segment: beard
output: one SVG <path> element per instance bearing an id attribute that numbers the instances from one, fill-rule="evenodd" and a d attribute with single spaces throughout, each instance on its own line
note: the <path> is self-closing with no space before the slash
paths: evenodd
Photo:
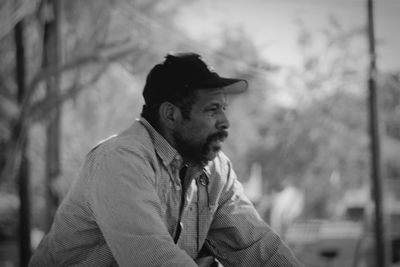
<path id="1" fill-rule="evenodd" d="M 207 155 L 211 153 L 217 153 L 220 149 L 221 151 L 221 145 L 224 140 L 228 137 L 228 132 L 226 131 L 221 131 L 214 134 L 209 135 L 207 138 L 205 143 L 202 147 L 202 153 L 203 155 Z"/>
<path id="2" fill-rule="evenodd" d="M 176 141 L 177 147 L 178 152 L 186 159 L 195 164 L 206 165 L 209 161 L 213 160 L 221 149 L 222 143 L 228 136 L 228 132 L 224 130 L 208 135 L 204 141 L 197 142 L 192 139 L 194 138 L 184 138 L 180 133 L 176 132 L 174 135 Z"/>

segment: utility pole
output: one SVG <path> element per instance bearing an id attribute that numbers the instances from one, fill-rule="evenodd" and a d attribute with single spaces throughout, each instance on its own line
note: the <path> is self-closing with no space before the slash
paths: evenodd
<path id="1" fill-rule="evenodd" d="M 12 136 L 13 140 L 19 147 L 21 155 L 21 160 L 17 176 L 17 180 L 20 203 L 19 214 L 19 232 L 18 230 L 20 265 L 22 267 L 28 266 L 29 261 L 31 254 L 31 243 L 30 232 L 31 228 L 30 223 L 30 212 L 29 189 L 29 160 L 27 156 L 28 139 L 27 126 L 23 118 L 20 118 L 14 126 Z M 16 78 L 18 90 L 17 97 L 17 102 L 21 109 L 26 95 L 26 72 L 25 51 L 24 28 L 24 21 L 22 20 L 16 24 L 15 29 L 16 61 Z"/>
<path id="2" fill-rule="evenodd" d="M 386 256 L 386 251 L 385 234 L 383 224 L 384 219 L 382 199 L 382 194 L 380 152 L 379 131 L 377 97 L 376 79 L 377 75 L 375 45 L 373 0 L 367 0 L 368 37 L 370 62 L 369 69 L 368 85 L 369 89 L 369 117 L 371 146 L 371 181 L 372 189 L 371 191 L 374 203 L 374 225 L 376 260 L 376 266 L 383 267 L 387 267 Z"/>

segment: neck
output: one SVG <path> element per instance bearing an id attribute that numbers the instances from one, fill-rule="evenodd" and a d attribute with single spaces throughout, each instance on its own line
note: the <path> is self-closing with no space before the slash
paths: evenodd
<path id="1" fill-rule="evenodd" d="M 168 129 L 164 127 L 159 127 L 155 128 L 160 134 L 161 135 L 165 138 L 172 147 L 178 150 L 177 147 L 175 139 L 171 131 Z"/>

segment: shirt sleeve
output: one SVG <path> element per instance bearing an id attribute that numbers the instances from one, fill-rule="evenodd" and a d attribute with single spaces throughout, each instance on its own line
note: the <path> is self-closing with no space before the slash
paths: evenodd
<path id="1" fill-rule="evenodd" d="M 295 257 L 291 251 L 275 232 L 266 224 L 258 214 L 254 207 L 244 194 L 242 186 L 236 177 L 236 175 L 230 165 L 229 166 L 227 183 L 224 189 L 206 241 L 207 246 L 221 263 L 225 266 L 256 266 L 285 267 L 302 266 Z"/>
<path id="2" fill-rule="evenodd" d="M 119 266 L 197 266 L 189 256 L 174 243 L 162 219 L 162 208 L 154 184 L 154 175 L 151 175 L 151 167 L 141 154 L 126 148 L 118 148 L 99 155 L 97 167 L 93 169 L 89 183 L 91 190 L 92 207 L 95 218 L 104 238 Z"/>

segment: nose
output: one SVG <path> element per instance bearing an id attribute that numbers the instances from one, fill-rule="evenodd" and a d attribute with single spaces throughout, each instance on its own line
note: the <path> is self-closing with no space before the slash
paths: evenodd
<path id="1" fill-rule="evenodd" d="M 220 130 L 226 130 L 230 127 L 230 123 L 224 111 L 220 112 L 220 115 L 217 122 L 217 129 Z"/>

